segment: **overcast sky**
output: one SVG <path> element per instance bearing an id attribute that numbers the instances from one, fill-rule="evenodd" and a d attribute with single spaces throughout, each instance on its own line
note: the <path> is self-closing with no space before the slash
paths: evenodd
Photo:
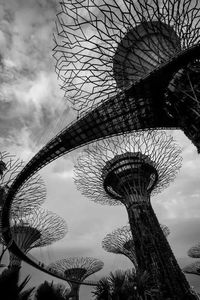
<path id="1" fill-rule="evenodd" d="M 23 159 L 28 160 L 33 156 L 58 129 L 71 122 L 75 115 L 63 98 L 54 69 L 54 61 L 52 56 L 54 23 L 58 7 L 55 0 L 0 0 L 0 66 L 1 70 L 0 77 L 1 82 L 0 89 L 0 142 L 1 150 L 7 150 Z M 73 181 L 73 163 L 79 150 L 56 161 L 44 168 L 41 172 L 47 188 L 47 199 L 44 206 L 62 216 L 68 223 L 69 232 L 63 240 L 49 248 L 35 250 L 31 253 L 47 263 L 69 256 L 90 256 L 98 258 L 104 261 L 105 265 L 104 269 L 92 278 L 96 279 L 112 270 L 120 268 L 126 268 L 131 266 L 127 258 L 109 254 L 101 249 L 101 241 L 105 235 L 118 227 L 123 226 L 127 223 L 127 216 L 123 207 L 108 207 L 93 203 L 85 198 L 77 191 Z M 200 161 L 195 148 L 182 132 L 177 131 L 172 133 L 183 148 L 183 166 L 180 173 L 170 187 L 153 199 L 152 203 L 160 222 L 168 226 L 171 232 L 169 239 L 172 249 L 182 266 L 193 260 L 187 257 L 187 250 L 200 240 L 200 198 L 200 187 L 199 183 L 200 167 Z M 24 274 L 32 273 L 32 285 L 38 284 L 46 279 L 50 280 L 54 279 L 24 264 L 23 270 Z M 191 284 L 200 289 L 200 279 L 190 275 L 187 277 Z M 89 300 L 88 292 L 91 288 L 81 288 L 82 300 Z"/>

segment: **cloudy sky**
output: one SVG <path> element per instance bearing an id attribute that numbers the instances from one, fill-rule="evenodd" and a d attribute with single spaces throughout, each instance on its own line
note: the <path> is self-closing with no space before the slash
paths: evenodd
<path id="1" fill-rule="evenodd" d="M 58 8 L 57 2 L 52 0 L 0 0 L 0 84 L 0 142 L 1 150 L 7 150 L 23 159 L 28 160 L 61 128 L 73 120 L 75 115 L 63 97 L 54 69 L 55 62 L 52 57 L 53 39 L 53 33 L 55 29 L 55 18 Z M 63 240 L 48 248 L 35 250 L 31 253 L 46 263 L 69 256 L 91 256 L 104 260 L 105 268 L 97 274 L 92 278 L 96 279 L 112 270 L 129 267 L 131 263 L 125 258 L 108 254 L 101 249 L 101 241 L 106 234 L 127 223 L 127 216 L 123 207 L 108 207 L 95 204 L 80 195 L 73 182 L 73 164 L 77 157 L 77 152 L 56 161 L 44 168 L 41 172 L 47 188 L 47 199 L 44 206 L 62 216 L 68 223 L 69 232 Z M 200 167 L 200 160 L 194 147 L 181 131 L 174 131 L 173 135 L 183 148 L 183 166 L 174 183 L 166 190 L 153 199 L 152 203 L 160 222 L 168 226 L 171 232 L 169 241 L 175 254 L 182 266 L 193 260 L 187 257 L 187 249 L 200 240 L 200 198 L 200 187 L 199 183 Z M 31 284 L 36 285 L 46 279 L 51 281 L 53 278 L 35 270 L 24 263 L 23 274 L 32 274 Z M 194 276 L 187 276 L 191 284 L 200 290 L 200 281 Z M 90 288 L 83 287 L 81 291 L 82 299 L 88 300 Z"/>

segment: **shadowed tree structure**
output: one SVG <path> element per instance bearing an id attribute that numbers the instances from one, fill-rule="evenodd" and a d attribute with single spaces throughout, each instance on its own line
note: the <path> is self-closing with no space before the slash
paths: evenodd
<path id="1" fill-rule="evenodd" d="M 29 215 L 25 215 L 17 216 L 16 218 L 12 218 L 11 223 L 11 229 L 13 238 L 16 243 L 24 253 L 28 253 L 31 249 L 41 247 L 47 246 L 61 239 L 66 235 L 67 231 L 67 226 L 65 220 L 60 217 L 56 214 L 52 212 L 45 210 L 41 208 L 36 209 L 32 210 Z M 9 266 L 10 268 L 15 267 L 20 267 L 21 263 L 21 259 L 19 258 L 10 251 L 10 259 Z M 1 237 L 1 243 L 4 243 L 3 239 Z"/>
<path id="2" fill-rule="evenodd" d="M 63 273 L 67 279 L 79 281 L 79 283 L 75 282 L 68 282 L 71 288 L 71 293 L 67 295 L 71 297 L 70 299 L 77 300 L 79 299 L 79 291 L 81 283 L 89 276 L 97 272 L 103 268 L 103 262 L 97 259 L 88 257 L 70 257 L 68 258 L 59 260 L 55 262 L 50 264 L 49 267 L 50 268 Z"/>
<path id="3" fill-rule="evenodd" d="M 129 258 L 132 262 L 136 270 L 137 266 L 137 259 L 136 261 L 134 242 L 132 236 L 131 230 L 129 225 L 127 225 L 113 231 L 113 232 L 106 235 L 102 242 L 102 246 L 105 251 L 117 254 L 121 254 L 124 255 Z M 170 232 L 168 227 L 160 224 L 161 228 L 163 232 L 166 237 L 168 236 Z"/>
<path id="4" fill-rule="evenodd" d="M 191 293 L 189 285 L 181 271 L 159 224 L 150 202 L 150 195 L 159 192 L 171 182 L 175 177 L 181 165 L 180 148 L 176 146 L 172 138 L 167 136 L 166 132 L 136 132 L 132 134 L 114 137 L 97 142 L 83 150 L 83 154 L 78 159 L 77 165 L 75 167 L 75 183 L 82 194 L 90 198 L 97 203 L 112 205 L 122 204 L 126 207 L 135 248 L 135 254 L 139 270 L 148 271 L 158 291 L 157 296 L 161 299 L 195 299 Z"/>
<path id="5" fill-rule="evenodd" d="M 46 189 L 43 181 L 41 177 L 37 174 L 36 174 L 25 182 L 21 188 L 17 193 L 13 201 L 11 213 L 12 217 L 20 212 L 29 213 L 31 209 L 40 205 L 45 201 L 46 197 Z M 23 168 L 25 164 L 22 160 L 16 158 L 15 155 L 12 155 L 5 151 L 0 152 L 0 211 L 1 211 L 4 201 L 5 196 L 9 188 L 17 176 Z"/>
<path id="6" fill-rule="evenodd" d="M 182 269 L 184 273 L 197 275 L 200 276 L 200 261 L 197 261 L 192 263 L 188 265 L 187 265 Z"/>
<path id="7" fill-rule="evenodd" d="M 139 128 L 144 128 L 145 121 L 151 119 L 150 124 L 154 127 L 161 121 L 164 127 L 168 127 L 171 119 L 171 124 L 182 129 L 200 151 L 200 136 L 199 132 L 200 120 L 199 84 L 200 74 L 199 52 L 200 44 L 200 1 L 178 0 L 102 0 L 76 1 L 61 1 L 61 11 L 58 15 L 57 22 L 57 32 L 55 39 L 54 57 L 56 58 L 56 70 L 62 82 L 62 88 L 65 92 L 67 98 L 79 112 L 85 112 L 95 107 L 96 104 L 116 96 L 115 105 L 123 97 L 124 109 L 137 111 Z"/>

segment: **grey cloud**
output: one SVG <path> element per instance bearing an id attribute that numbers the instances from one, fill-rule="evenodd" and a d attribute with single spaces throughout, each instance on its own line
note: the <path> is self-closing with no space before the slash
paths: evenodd
<path id="1" fill-rule="evenodd" d="M 33 1 L 9 0 L 1 4 L 0 36 L 1 52 L 0 96 L 1 116 L 0 122 L 1 124 L 1 130 L 0 135 L 4 137 L 10 136 L 11 138 L 15 135 L 20 136 L 23 130 L 28 130 L 30 138 L 37 144 L 40 137 L 46 137 L 48 129 L 57 133 L 62 128 L 66 125 L 69 112 L 67 105 L 59 107 L 57 104 L 61 99 L 61 95 L 58 95 L 58 87 L 55 92 L 52 85 L 52 79 L 48 79 L 54 74 L 54 62 L 52 58 L 53 34 L 57 9 L 57 5 L 56 1 Z M 40 79 L 41 72 L 49 81 L 48 92 L 46 96 L 42 95 L 37 99 L 38 103 L 30 97 L 28 99 L 28 94 L 30 90 Z M 61 116 L 66 121 L 57 126 L 57 121 Z M 58 84 L 55 77 L 53 86 Z M 45 142 L 41 140 L 41 144 Z"/>

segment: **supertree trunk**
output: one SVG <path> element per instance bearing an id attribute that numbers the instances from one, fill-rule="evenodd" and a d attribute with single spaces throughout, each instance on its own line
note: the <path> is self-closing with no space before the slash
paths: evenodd
<path id="1" fill-rule="evenodd" d="M 196 296 L 191 293 L 190 287 L 177 262 L 173 254 L 168 242 L 163 233 L 156 216 L 148 199 L 144 202 L 133 202 L 132 196 L 126 197 L 127 209 L 131 231 L 133 236 L 133 240 L 135 245 L 135 250 L 138 268 L 149 273 L 153 285 L 158 291 L 157 296 L 161 299 L 183 299 L 197 299 Z"/>
<path id="2" fill-rule="evenodd" d="M 70 283 L 71 288 L 71 292 L 69 296 L 70 296 L 69 299 L 72 300 L 79 300 L 79 296 L 80 284 L 72 283 Z"/>

